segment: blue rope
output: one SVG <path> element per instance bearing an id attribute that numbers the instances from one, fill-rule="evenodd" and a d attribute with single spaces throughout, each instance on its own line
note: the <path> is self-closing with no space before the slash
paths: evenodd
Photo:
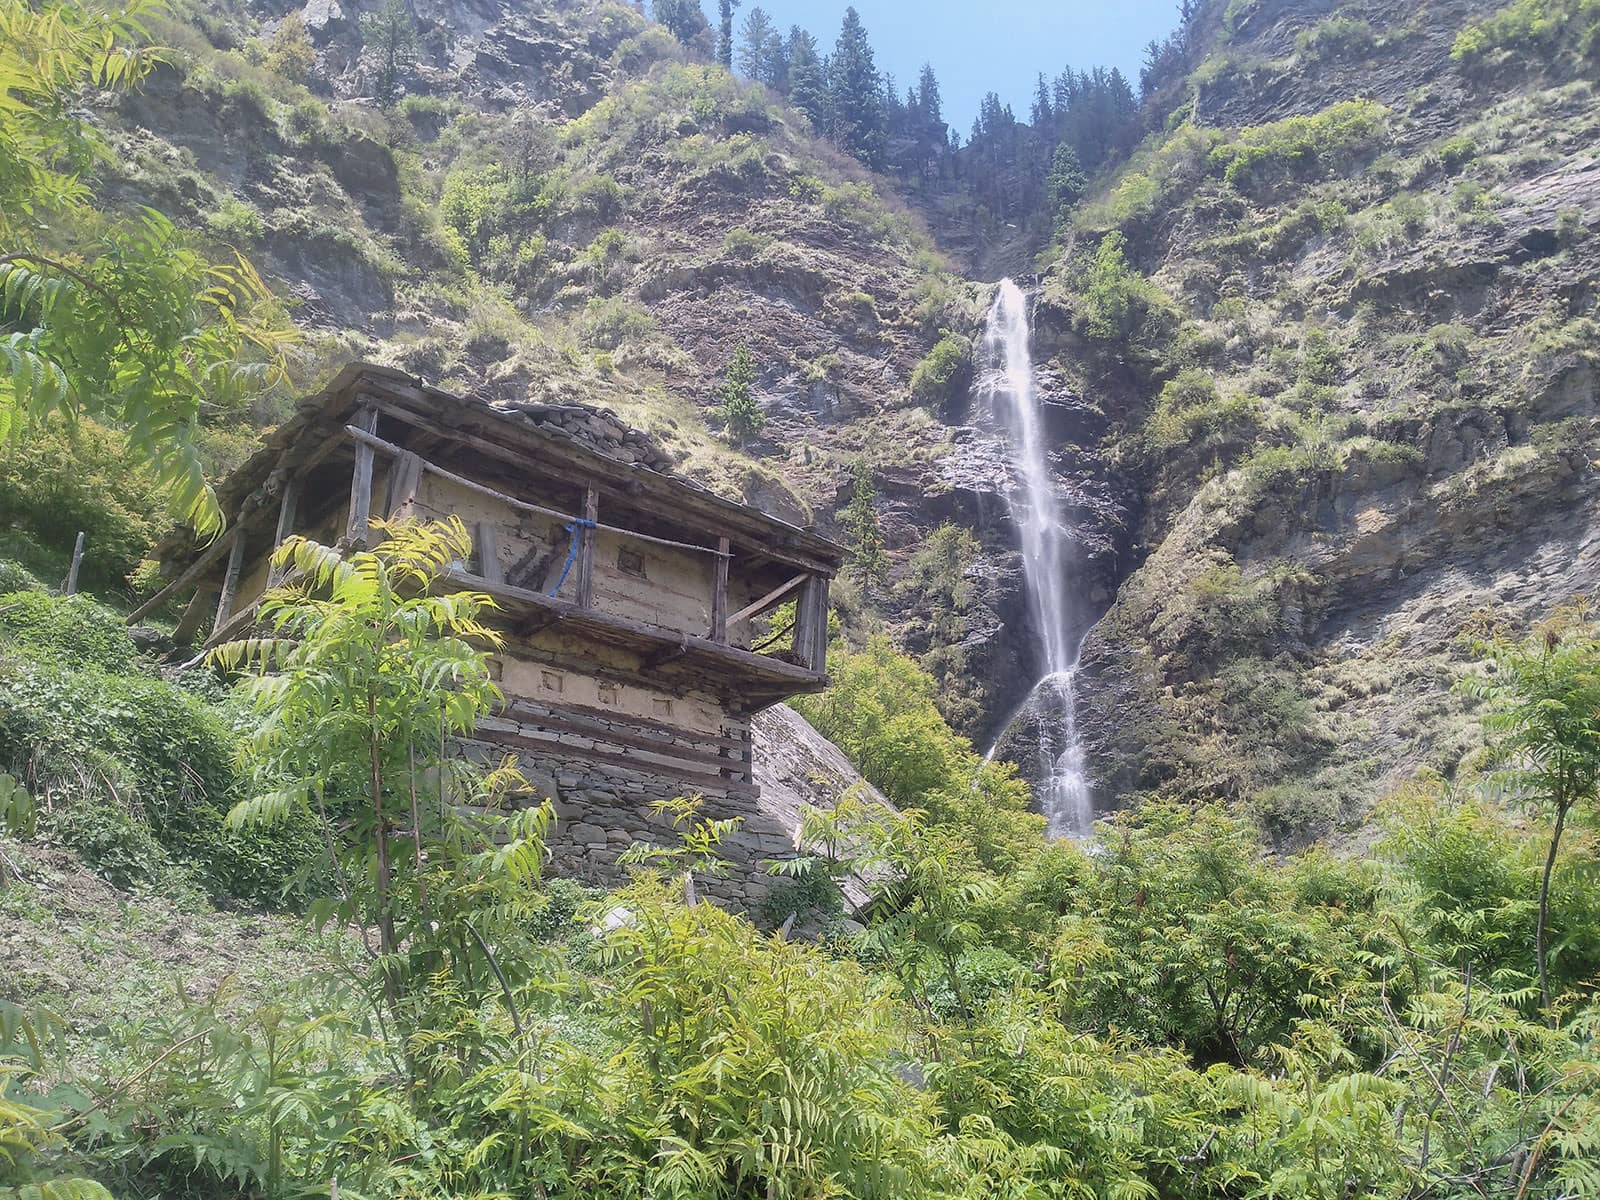
<path id="1" fill-rule="evenodd" d="M 564 583 L 576 559 L 581 543 L 583 529 L 592 529 L 597 525 L 595 521 L 575 517 L 571 523 L 566 524 L 562 527 L 572 535 L 568 555 L 559 578 L 548 594 L 554 598 Z"/>

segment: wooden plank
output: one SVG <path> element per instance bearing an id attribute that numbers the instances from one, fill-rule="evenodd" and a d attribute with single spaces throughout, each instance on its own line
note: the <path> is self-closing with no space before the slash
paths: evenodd
<path id="1" fill-rule="evenodd" d="M 384 509 L 385 516 L 391 519 L 406 515 L 415 501 L 423 470 L 423 459 L 417 454 L 407 449 L 399 454 L 389 476 L 386 501 Z"/>
<path id="2" fill-rule="evenodd" d="M 476 561 L 480 574 L 491 582 L 503 582 L 504 577 L 503 565 L 500 560 L 496 522 L 484 520 L 475 523 L 474 536 L 474 548 Z"/>
<path id="3" fill-rule="evenodd" d="M 554 757 L 568 757 L 586 761 L 618 766 L 685 783 L 697 789 L 723 791 L 733 794 L 750 794 L 757 791 L 735 780 L 726 779 L 719 775 L 661 764 L 641 762 L 637 754 L 616 753 L 582 748 L 505 733 L 485 730 L 475 739 L 494 745 L 526 750 Z"/>
<path id="4" fill-rule="evenodd" d="M 352 545 L 364 548 L 370 543 L 370 521 L 375 459 L 375 450 L 370 442 L 358 438 L 351 488 L 347 537 Z M 357 416 L 350 431 L 374 435 L 378 417 L 377 409 L 368 407 L 362 410 Z"/>
<path id="5" fill-rule="evenodd" d="M 761 554 L 795 568 L 832 575 L 845 551 L 822 538 L 788 526 L 755 510 L 692 489 L 668 476 L 647 472 L 669 486 L 654 488 L 656 504 L 643 504 L 643 509 L 666 513 L 690 528 L 715 536 L 727 531 L 729 523 L 744 527 L 744 539 Z M 526 450 L 505 445 L 459 428 L 447 427 L 426 415 L 400 405 L 384 405 L 383 413 L 431 434 L 510 465 L 525 475 L 533 470 L 542 476 L 581 487 L 596 485 L 598 471 L 610 497 L 626 507 L 641 508 L 638 477 L 632 474 L 637 469 L 609 460 L 591 470 L 563 464 L 549 456 L 553 448 L 531 438 L 520 443 Z M 784 540 L 804 540 L 825 547 L 829 556 L 772 544 L 773 531 L 764 527 L 771 523 L 784 528 Z M 708 547 L 676 542 L 686 548 L 707 551 Z"/>
<path id="6" fill-rule="evenodd" d="M 479 722 L 478 729 L 521 736 L 533 736 L 541 732 L 549 733 L 551 737 L 578 736 L 600 743 L 607 743 L 622 750 L 635 750 L 713 769 L 730 769 L 736 765 L 718 751 L 693 749 L 651 737 L 598 728 L 591 722 L 563 720 L 558 714 L 554 716 L 507 718 L 485 718 Z"/>
<path id="7" fill-rule="evenodd" d="M 829 638 L 828 618 L 830 610 L 829 599 L 830 581 L 825 577 L 818 577 L 816 583 L 818 608 L 815 651 L 809 660 L 812 670 L 819 675 L 826 675 L 826 662 Z"/>
<path id="8" fill-rule="evenodd" d="M 423 458 L 422 463 L 424 470 L 477 493 L 496 500 L 519 511 L 545 516 L 569 523 L 575 519 L 575 515 L 523 500 L 450 470 Z M 706 554 L 716 553 L 711 547 L 656 536 L 625 528 L 597 523 L 596 528 L 625 537 L 671 548 Z M 358 443 L 397 457 L 406 452 L 399 446 L 353 426 L 347 426 L 344 431 Z M 529 464 L 523 459 L 519 464 L 525 472 Z"/>
<path id="9" fill-rule="evenodd" d="M 132 625 L 161 606 L 175 593 L 197 579 L 238 540 L 241 532 L 241 525 L 236 521 L 233 527 L 206 548 L 196 560 L 170 583 L 129 614 L 125 623 Z"/>
<path id="10" fill-rule="evenodd" d="M 226 625 L 231 615 L 242 569 L 245 545 L 245 539 L 240 537 L 235 539 L 232 545 L 226 570 L 219 597 L 213 629 L 213 636 Z"/>
<path id="11" fill-rule="evenodd" d="M 301 484 L 300 477 L 291 477 L 285 483 L 280 500 L 279 514 L 272 547 L 274 554 L 293 532 Z M 271 566 L 266 583 L 269 588 L 276 585 L 282 573 L 278 567 Z"/>
<path id="12" fill-rule="evenodd" d="M 78 531 L 67 577 L 63 589 L 64 594 L 69 596 L 77 594 L 78 589 L 78 580 L 85 547 L 86 531 Z"/>
<path id="13" fill-rule="evenodd" d="M 211 607 L 212 588 L 203 586 L 198 589 L 181 615 L 173 635 L 174 642 L 179 645 L 190 645 Z"/>
<path id="14" fill-rule="evenodd" d="M 607 723 L 624 724 L 638 734 L 660 740 L 677 739 L 695 744 L 737 749 L 746 745 L 749 739 L 733 738 L 699 732 L 633 714 L 622 713 L 612 709 L 573 704 L 556 706 L 520 697 L 516 697 L 498 707 L 497 711 L 516 717 L 526 716 L 536 721 L 551 717 L 586 727 Z"/>
<path id="15" fill-rule="evenodd" d="M 594 604 L 594 564 L 598 514 L 598 493 L 594 487 L 585 488 L 583 507 L 583 524 L 579 526 L 575 535 L 579 538 L 576 592 L 578 606 L 582 609 L 591 609 Z"/>
<path id="16" fill-rule="evenodd" d="M 731 626 L 760 613 L 773 605 L 795 588 L 807 583 L 813 576 L 802 574 L 793 577 L 786 582 L 727 618 L 727 625 Z"/>
<path id="17" fill-rule="evenodd" d="M 726 536 L 720 536 L 718 542 L 718 553 L 713 566 L 711 637 L 716 643 L 727 643 L 727 609 L 730 539 Z"/>

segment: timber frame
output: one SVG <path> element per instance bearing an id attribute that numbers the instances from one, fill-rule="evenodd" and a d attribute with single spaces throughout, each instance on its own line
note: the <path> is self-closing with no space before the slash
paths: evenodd
<path id="1" fill-rule="evenodd" d="M 546 660 L 598 646 L 623 655 L 628 665 L 595 668 L 718 696 L 745 715 L 785 697 L 825 687 L 829 582 L 843 560 L 842 548 L 813 532 L 720 497 L 684 479 L 615 457 L 518 409 L 444 393 L 392 368 L 357 363 L 345 368 L 326 390 L 304 402 L 255 455 L 218 488 L 227 530 L 206 546 L 181 533 L 170 536 L 156 549 L 171 582 L 129 616 L 130 623 L 187 596 L 177 634 L 211 647 L 251 628 L 265 588 L 279 581 L 265 573 L 264 561 L 285 538 L 297 532 L 352 549 L 368 544 L 374 517 L 406 515 L 426 478 L 528 519 L 555 521 L 572 534 L 570 552 L 555 589 L 544 579 L 507 579 L 494 525 L 477 525 L 473 560 L 452 570 L 446 585 L 487 592 L 499 607 L 493 618 L 507 636 L 507 655 Z M 608 609 L 596 597 L 595 543 L 601 536 L 702 563 L 709 602 L 705 623 L 650 621 Z M 740 642 L 753 618 L 794 600 L 793 648 L 765 654 Z M 730 578 L 755 600 L 732 607 Z"/>

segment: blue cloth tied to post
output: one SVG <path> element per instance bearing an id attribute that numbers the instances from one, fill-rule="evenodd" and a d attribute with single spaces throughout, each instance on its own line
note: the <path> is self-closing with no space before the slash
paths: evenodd
<path id="1" fill-rule="evenodd" d="M 559 577 L 548 593 L 551 597 L 555 597 L 564 583 L 576 560 L 581 543 L 584 530 L 595 528 L 597 522 L 584 518 L 576 517 L 569 523 L 564 524 L 563 528 L 572 535 L 567 557 Z"/>

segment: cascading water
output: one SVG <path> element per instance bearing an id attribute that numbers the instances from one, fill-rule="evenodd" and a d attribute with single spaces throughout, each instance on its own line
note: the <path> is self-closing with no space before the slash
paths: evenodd
<path id="1" fill-rule="evenodd" d="M 1026 297 L 1012 280 L 1001 280 L 987 319 L 978 384 L 981 398 L 991 418 L 1007 437 L 1013 466 L 1021 486 L 1008 489 L 1008 505 L 1020 537 L 1028 599 L 1041 644 L 1042 677 L 1002 731 L 1001 738 L 1016 746 L 1019 735 L 1037 742 L 1039 758 L 1035 789 L 1051 837 L 1087 837 L 1092 831 L 1093 811 L 1082 746 L 1076 727 L 1077 623 L 1067 575 L 1072 548 L 1049 469 L 1038 403 L 1035 395 Z"/>

